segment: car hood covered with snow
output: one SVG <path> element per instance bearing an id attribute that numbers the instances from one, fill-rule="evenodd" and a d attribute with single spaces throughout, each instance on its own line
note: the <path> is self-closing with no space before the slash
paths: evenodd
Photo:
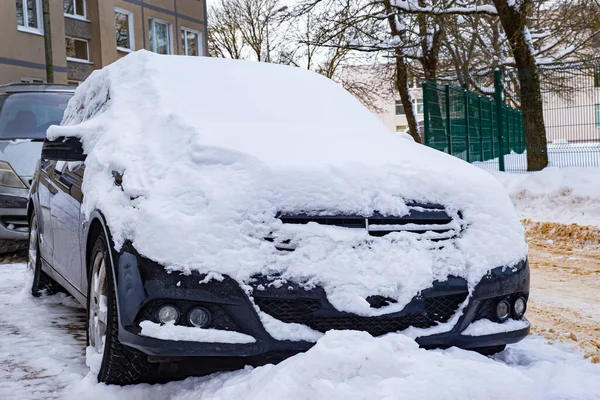
<path id="1" fill-rule="evenodd" d="M 80 136 L 87 156 L 83 188 L 84 196 L 83 212 L 87 215 L 97 209 L 103 211 L 117 248 L 129 239 L 140 253 L 174 271 L 212 273 L 213 278 L 228 274 L 250 292 L 252 275 L 270 275 L 278 285 L 290 280 L 307 286 L 321 286 L 336 309 L 368 316 L 400 310 L 420 291 L 450 276 L 464 277 L 472 288 L 492 267 L 513 265 L 527 257 L 523 230 L 504 189 L 492 176 L 462 161 L 390 133 L 383 124 L 338 84 L 313 72 L 280 65 L 199 57 L 163 56 L 140 50 L 94 73 L 76 90 L 60 127 L 50 127 L 48 137 Z M 449 215 L 460 216 L 462 229 L 457 237 L 442 244 L 400 231 L 381 237 L 370 237 L 366 231 L 311 223 L 304 225 L 282 224 L 279 214 L 406 216 L 412 202 L 443 205 Z M 371 309 L 366 297 L 379 294 L 398 301 L 381 309 Z M 295 251 L 280 251 L 266 237 L 284 238 L 294 244 Z M 122 174 L 122 186 L 115 185 L 114 172 Z"/>

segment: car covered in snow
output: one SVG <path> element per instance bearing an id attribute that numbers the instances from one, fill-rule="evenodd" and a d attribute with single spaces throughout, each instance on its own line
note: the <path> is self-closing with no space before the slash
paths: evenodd
<path id="1" fill-rule="evenodd" d="M 529 293 L 529 270 L 524 232 L 505 190 L 491 175 L 462 161 L 391 133 L 343 87 L 313 72 L 287 66 L 232 60 L 158 55 L 140 50 L 94 73 L 75 91 L 60 126 L 49 127 L 28 210 L 31 229 L 29 265 L 34 274 L 32 294 L 65 289 L 87 307 L 87 361 L 101 382 L 120 384 L 170 379 L 178 371 L 203 373 L 239 365 L 268 363 L 307 350 L 328 330 L 360 330 L 375 336 L 405 334 L 426 348 L 457 346 L 490 355 L 527 336 L 530 326 L 524 315 Z"/>

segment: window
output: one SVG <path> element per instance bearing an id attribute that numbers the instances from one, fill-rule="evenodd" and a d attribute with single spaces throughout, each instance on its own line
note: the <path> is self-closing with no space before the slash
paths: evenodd
<path id="1" fill-rule="evenodd" d="M 405 115 L 404 107 L 403 106 L 402 101 L 398 100 L 395 103 L 396 115 Z"/>
<path id="2" fill-rule="evenodd" d="M 424 112 L 423 99 L 417 99 L 416 102 L 416 106 L 417 114 L 424 114 Z"/>
<path id="3" fill-rule="evenodd" d="M 182 28 L 181 37 L 181 42 L 184 54 L 190 56 L 198 56 L 202 55 L 201 38 L 201 34 L 200 32 L 185 28 Z"/>
<path id="4" fill-rule="evenodd" d="M 134 42 L 133 15 L 131 12 L 121 9 L 115 7 L 115 19 L 116 37 L 116 41 L 117 49 L 121 51 L 125 51 L 129 52 L 135 49 Z"/>
<path id="5" fill-rule="evenodd" d="M 62 93 L 43 92 L 41 93 L 16 93 L 8 96 L 3 105 L 0 112 L 0 139 L 4 140 L 11 139 L 44 139 L 46 136 L 46 131 L 50 125 L 59 125 L 63 117 L 63 113 L 72 94 Z"/>
<path id="6" fill-rule="evenodd" d="M 404 132 L 408 127 L 405 125 L 398 125 L 400 126 L 396 126 L 396 132 Z"/>
<path id="7" fill-rule="evenodd" d="M 67 16 L 84 19 L 86 18 L 86 0 L 63 0 L 64 4 L 64 14 Z"/>
<path id="8" fill-rule="evenodd" d="M 42 33 L 41 13 L 41 4 L 40 0 L 16 0 L 17 17 L 18 29 L 23 31 L 37 33 Z"/>
<path id="9" fill-rule="evenodd" d="M 600 128 L 600 104 L 596 104 L 595 106 L 596 110 L 596 127 L 599 128 Z"/>
<path id="10" fill-rule="evenodd" d="M 150 50 L 156 53 L 161 54 L 172 54 L 171 37 L 171 25 L 166 22 L 151 18 L 149 21 L 149 34 Z"/>
<path id="11" fill-rule="evenodd" d="M 424 114 L 423 99 L 415 99 L 417 100 L 413 100 L 413 105 L 416 109 L 416 113 L 419 114 Z M 402 104 L 402 101 L 398 100 L 397 100 L 395 104 L 396 110 L 396 115 L 404 115 L 406 114 L 404 108 Z"/>
<path id="12" fill-rule="evenodd" d="M 594 71 L 594 85 L 596 88 L 600 88 L 600 66 L 595 66 Z"/>
<path id="13" fill-rule="evenodd" d="M 45 80 L 41 78 L 23 77 L 21 77 L 21 82 L 24 83 L 45 83 Z"/>
<path id="14" fill-rule="evenodd" d="M 68 80 L 68 84 L 74 86 L 78 86 L 82 83 L 81 81 L 73 80 Z"/>
<path id="15" fill-rule="evenodd" d="M 67 60 L 72 61 L 89 61 L 88 42 L 87 40 L 65 37 Z"/>

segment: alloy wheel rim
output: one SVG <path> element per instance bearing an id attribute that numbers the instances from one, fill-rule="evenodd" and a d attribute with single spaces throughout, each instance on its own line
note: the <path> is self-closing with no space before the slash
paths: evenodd
<path id="1" fill-rule="evenodd" d="M 28 261 L 28 269 L 34 272 L 37 263 L 38 245 L 38 235 L 37 222 L 34 216 L 32 219 L 29 238 Z"/>
<path id="2" fill-rule="evenodd" d="M 89 344 L 94 348 L 97 353 L 102 353 L 104 348 L 104 339 L 106 334 L 107 318 L 107 291 L 108 289 L 106 271 L 106 264 L 103 252 L 99 252 L 95 255 L 92 267 L 92 275 L 90 293 L 89 330 Z"/>

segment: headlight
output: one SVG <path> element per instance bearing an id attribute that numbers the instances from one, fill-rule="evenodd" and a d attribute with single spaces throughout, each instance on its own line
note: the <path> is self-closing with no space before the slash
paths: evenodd
<path id="1" fill-rule="evenodd" d="M 0 161 L 0 186 L 3 186 L 17 188 L 22 188 L 26 189 L 26 186 L 17 175 L 10 165 L 10 164 L 6 162 Z"/>

